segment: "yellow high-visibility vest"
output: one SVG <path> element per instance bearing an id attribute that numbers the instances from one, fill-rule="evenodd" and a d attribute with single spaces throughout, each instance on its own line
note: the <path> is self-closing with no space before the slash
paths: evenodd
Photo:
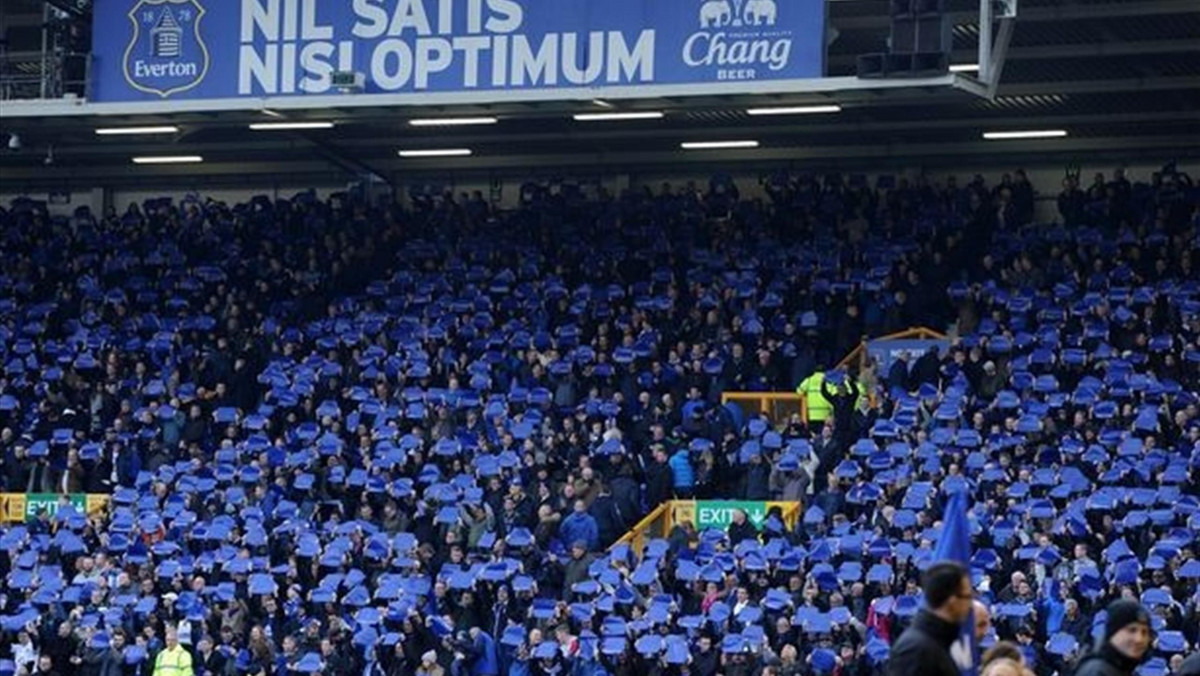
<path id="1" fill-rule="evenodd" d="M 823 371 L 817 371 L 801 382 L 796 391 L 805 398 L 808 419 L 809 423 L 818 422 L 823 423 L 832 414 L 832 406 L 822 393 L 821 388 L 825 375 Z"/>
<path id="2" fill-rule="evenodd" d="M 192 656 L 183 646 L 177 646 L 173 649 L 165 649 L 158 654 L 155 661 L 153 676 L 194 676 Z"/>

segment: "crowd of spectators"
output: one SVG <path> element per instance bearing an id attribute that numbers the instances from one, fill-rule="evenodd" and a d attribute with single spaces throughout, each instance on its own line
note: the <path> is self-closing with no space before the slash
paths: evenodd
<path id="1" fill-rule="evenodd" d="M 919 573 L 931 563 L 947 495 L 970 493 L 975 593 L 992 618 L 982 645 L 1007 649 L 1036 676 L 1065 676 L 1091 645 L 1111 600 L 1135 598 L 1151 610 L 1156 640 L 1140 674 L 1176 674 L 1200 640 L 1200 397 L 1200 277 L 1196 269 L 1199 194 L 1187 175 L 1170 167 L 1152 177 L 1099 176 L 1085 193 L 1070 176 L 1058 201 L 1059 223 L 1037 223 L 1034 190 L 1021 171 L 997 184 L 770 175 L 764 199 L 743 198 L 733 180 L 587 196 L 572 182 L 522 186 L 520 207 L 499 212 L 478 196 L 419 198 L 410 208 L 366 206 L 344 195 L 225 203 L 162 199 L 103 214 L 50 217 L 43 204 L 21 199 L 0 214 L 0 481 L 10 494 L 111 494 L 105 509 L 87 514 L 68 499 L 0 529 L 0 674 L 150 675 L 163 650 L 189 652 L 196 675 L 588 675 L 875 676 L 919 606 Z M 801 501 L 803 517 L 789 525 L 778 511 L 755 523 L 739 511 L 726 531 L 681 524 L 640 551 L 614 542 L 654 507 L 673 498 Z M 951 331 L 951 349 L 845 372 L 833 366 L 862 339 L 913 326 Z M 749 415 L 720 401 L 723 391 L 790 391 L 816 373 L 832 411 L 823 420 Z"/>

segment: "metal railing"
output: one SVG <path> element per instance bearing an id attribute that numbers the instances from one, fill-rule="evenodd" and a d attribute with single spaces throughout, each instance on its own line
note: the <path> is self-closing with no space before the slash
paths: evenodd
<path id="1" fill-rule="evenodd" d="M 802 420 L 807 420 L 807 405 L 803 396 L 795 392 L 723 392 L 721 399 L 722 405 L 732 403 L 740 407 L 745 414 L 760 414 L 765 416 L 774 423 L 780 423 L 793 414 L 799 414 Z"/>
<path id="2" fill-rule="evenodd" d="M 0 54 L 0 100 L 45 99 L 54 99 L 72 95 L 82 98 L 87 97 L 91 65 L 91 55 L 86 53 L 64 53 L 33 51 L 13 51 Z"/>
<path id="3" fill-rule="evenodd" d="M 870 339 L 864 338 L 859 345 L 837 364 L 837 368 L 844 369 L 852 365 L 860 369 L 864 368 L 868 353 L 868 343 L 872 340 L 882 340 L 931 339 L 942 340 L 947 338 L 946 334 L 924 327 L 915 327 L 906 330 Z"/>
<path id="4" fill-rule="evenodd" d="M 790 528 L 794 528 L 799 518 L 802 507 L 801 502 L 779 501 L 756 501 L 749 503 L 742 501 L 671 500 L 660 504 L 612 545 L 615 546 L 623 544 L 629 545 L 636 554 L 642 552 L 647 540 L 666 538 L 678 523 L 689 521 L 701 528 L 713 527 L 700 510 L 705 509 L 717 511 L 734 508 L 747 509 L 750 504 L 757 505 L 764 513 L 775 507 L 780 507 L 782 521 Z"/>

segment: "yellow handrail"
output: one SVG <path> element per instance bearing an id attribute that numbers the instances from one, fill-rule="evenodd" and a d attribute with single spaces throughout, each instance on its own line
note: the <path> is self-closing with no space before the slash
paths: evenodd
<path id="1" fill-rule="evenodd" d="M 783 521 L 790 528 L 794 527 L 799 519 L 803 505 L 799 502 L 789 501 L 685 500 L 670 500 L 659 505 L 614 543 L 613 547 L 623 544 L 629 545 L 634 552 L 640 553 L 643 549 L 647 538 L 666 538 L 679 519 L 696 521 L 698 516 L 697 510 L 700 505 L 719 507 L 731 503 L 735 506 L 745 509 L 748 503 L 759 504 L 765 512 L 774 507 L 780 507 Z"/>
<path id="2" fill-rule="evenodd" d="M 68 501 L 88 514 L 93 514 L 103 511 L 111 500 L 111 495 L 105 494 L 70 494 L 65 496 L 51 493 L 33 493 L 29 494 L 21 493 L 0 493 L 0 523 L 20 523 L 26 521 L 30 515 L 28 513 L 31 501 L 35 506 L 54 507 L 65 497 Z"/>
<path id="3" fill-rule="evenodd" d="M 663 518 L 672 508 L 674 501 L 666 501 L 659 505 L 614 543 L 614 547 L 620 544 L 628 544 L 634 552 L 642 552 L 646 532 L 650 530 L 655 523 Z M 660 528 L 661 532 L 660 536 L 666 536 L 666 529 Z"/>
<path id="4" fill-rule="evenodd" d="M 942 340 L 948 337 L 944 334 L 925 327 L 915 327 L 898 332 L 870 339 L 864 337 L 856 347 L 844 358 L 837 364 L 837 368 L 842 369 L 847 367 L 857 359 L 859 368 L 863 368 L 867 349 L 867 345 L 870 340 L 878 340 L 933 339 Z"/>

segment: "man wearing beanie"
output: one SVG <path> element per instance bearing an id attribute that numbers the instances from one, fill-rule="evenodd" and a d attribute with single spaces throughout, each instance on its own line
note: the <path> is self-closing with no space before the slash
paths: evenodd
<path id="1" fill-rule="evenodd" d="M 1149 651 L 1151 640 L 1150 614 L 1139 603 L 1129 600 L 1118 600 L 1109 605 L 1104 639 L 1098 645 L 1096 650 L 1082 660 L 1074 676 L 1132 676 Z"/>

